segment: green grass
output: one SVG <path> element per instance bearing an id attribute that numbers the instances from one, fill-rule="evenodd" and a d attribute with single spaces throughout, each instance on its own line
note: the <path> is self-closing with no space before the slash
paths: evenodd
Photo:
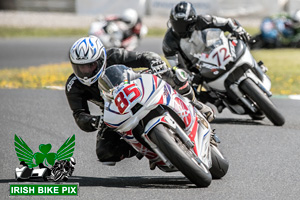
<path id="1" fill-rule="evenodd" d="M 296 49 L 278 49 L 274 50 L 256 50 L 252 52 L 257 61 L 262 60 L 269 70 L 267 73 L 271 79 L 272 83 L 271 91 L 277 95 L 281 95 L 300 94 L 300 60 L 298 57 L 300 54 L 300 50 Z M 70 63 L 62 63 L 54 65 L 46 65 L 33 67 L 22 69 L 4 69 L 0 70 L 0 88 L 44 88 L 47 86 L 64 86 L 68 76 L 72 73 L 72 69 Z"/>
<path id="2" fill-rule="evenodd" d="M 69 28 L 26 28 L 4 27 L 0 27 L 0 38 L 23 37 L 79 37 L 86 36 L 88 33 L 88 28 L 75 28 L 71 29 Z M 149 28 L 148 33 L 146 37 L 163 37 L 167 29 L 168 28 Z M 252 35 L 253 35 L 259 32 L 258 28 L 248 27 L 245 29 Z"/>
<path id="3" fill-rule="evenodd" d="M 79 37 L 84 36 L 88 34 L 88 29 L 83 29 L 85 28 L 80 29 L 60 28 L 25 28 L 5 27 L 0 27 L 0 37 L 4 38 L 21 37 L 64 37 L 77 36 Z"/>
<path id="4" fill-rule="evenodd" d="M 25 28 L 5 27 L 0 27 L 0 38 L 4 38 L 23 37 L 80 37 L 88 35 L 88 28 L 72 28 L 74 29 L 66 28 Z M 161 28 L 149 28 L 147 36 L 152 37 L 156 37 L 163 36 L 167 29 Z"/>
<path id="5" fill-rule="evenodd" d="M 253 36 L 259 33 L 260 31 L 258 27 L 245 27 L 245 30 L 252 36 Z"/>
<path id="6" fill-rule="evenodd" d="M 257 61 L 262 60 L 264 64 L 270 70 L 267 72 L 272 82 L 272 87 L 271 91 L 275 94 L 289 95 L 290 94 L 300 94 L 300 58 L 299 60 L 300 53 L 300 49 L 275 49 L 271 50 L 256 50 L 252 51 L 253 56 Z"/>
<path id="7" fill-rule="evenodd" d="M 275 94 L 289 95 L 290 94 L 300 94 L 300 49 L 277 49 L 273 50 L 258 50 L 252 51 L 253 55 L 257 61 L 262 60 L 269 71 L 266 73 L 270 76 L 272 83 L 272 92 Z M 42 88 L 46 86 L 63 86 L 67 78 L 72 71 L 71 66 L 67 62 L 54 65 L 49 65 L 37 66 L 25 69 L 6 69 L 0 70 L 0 87 L 5 88 Z M 88 29 L 62 29 L 64 28 L 57 29 L 35 28 L 22 28 L 0 27 L 0 37 L 49 37 L 60 36 L 67 37 L 76 36 L 80 37 L 84 35 L 87 35 Z M 156 28 L 154 29 L 149 29 L 148 36 L 153 36 L 162 37 L 167 29 L 160 29 Z M 258 28 L 250 28 L 245 29 L 252 35 L 258 33 Z"/>

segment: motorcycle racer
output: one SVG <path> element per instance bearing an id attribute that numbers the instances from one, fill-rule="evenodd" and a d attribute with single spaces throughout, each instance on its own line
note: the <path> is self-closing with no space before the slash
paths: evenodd
<path id="1" fill-rule="evenodd" d="M 165 35 L 163 41 L 163 47 L 162 45 L 163 52 L 171 67 L 174 67 L 183 69 L 187 72 L 193 72 L 192 68 L 197 64 L 198 60 L 199 59 L 194 56 L 204 51 L 205 46 L 202 40 L 201 31 L 207 28 L 218 28 L 224 31 L 227 31 L 234 34 L 245 41 L 247 41 L 250 39 L 250 35 L 240 26 L 236 20 L 223 18 L 209 15 L 197 15 L 195 10 L 192 4 L 186 1 L 182 1 L 177 4 L 171 9 L 169 21 L 170 26 Z M 193 81 L 198 82 L 201 77 L 198 75 L 194 77 Z M 205 101 L 207 99 L 200 99 L 203 100 Z"/>
<path id="2" fill-rule="evenodd" d="M 114 15 L 102 16 L 98 17 L 96 21 L 92 23 L 90 29 L 89 34 L 92 35 L 98 36 L 106 47 L 122 47 L 128 50 L 134 50 L 137 46 L 139 41 L 143 36 L 147 34 L 147 28 L 142 22 L 142 20 L 135 9 L 127 8 L 119 15 Z M 106 24 L 101 26 L 100 24 Z"/>
<path id="3" fill-rule="evenodd" d="M 92 36 L 79 38 L 72 46 L 69 53 L 69 57 L 74 73 L 71 74 L 66 83 L 65 92 L 76 123 L 82 131 L 89 132 L 98 130 L 96 146 L 96 153 L 99 160 L 102 164 L 112 165 L 125 158 L 134 156 L 137 152 L 133 148 L 120 138 L 119 134 L 106 126 L 103 122 L 102 116 L 91 115 L 88 105 L 88 101 L 93 103 L 98 106 L 99 106 L 102 111 L 104 106 L 104 100 L 101 98 L 100 91 L 97 85 L 97 81 L 102 74 L 106 67 L 116 64 L 123 64 L 132 68 L 143 67 L 150 68 L 154 71 L 158 71 L 166 69 L 166 65 L 156 53 L 150 52 L 144 52 L 142 53 L 130 51 L 120 48 L 113 48 L 106 51 L 99 38 Z M 208 106 L 203 106 L 201 111 L 207 113 L 207 116 L 213 116 L 208 113 L 212 113 Z M 176 77 L 176 74 L 171 76 L 169 77 Z"/>
<path id="4" fill-rule="evenodd" d="M 76 123 L 82 131 L 89 132 L 98 130 L 96 146 L 96 153 L 99 160 L 105 164 L 111 164 L 108 162 L 116 162 L 121 160 L 126 157 L 130 157 L 135 155 L 137 152 L 124 141 L 120 140 L 120 136 L 115 132 L 106 127 L 102 122 L 102 116 L 97 116 L 91 115 L 88 105 L 88 101 L 93 103 L 103 109 L 103 99 L 101 98 L 97 83 L 99 77 L 106 67 L 115 64 L 125 64 L 132 68 L 139 67 L 151 68 L 151 61 L 161 59 L 157 54 L 149 52 L 137 53 L 139 52 L 130 52 L 121 48 L 113 48 L 106 51 L 99 38 L 92 36 L 79 38 L 72 46 L 69 53 L 69 58 L 73 68 L 74 73 L 70 75 L 66 83 L 66 87 L 65 92 Z"/>

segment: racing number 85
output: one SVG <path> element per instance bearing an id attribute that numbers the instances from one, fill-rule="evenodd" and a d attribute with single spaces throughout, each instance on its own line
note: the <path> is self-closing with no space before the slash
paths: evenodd
<path id="1" fill-rule="evenodd" d="M 138 88 L 137 88 L 135 84 L 132 84 L 128 85 L 119 92 L 116 97 L 114 101 L 116 106 L 117 106 L 120 113 L 123 114 L 125 110 L 126 110 L 130 103 L 131 103 L 137 99 L 137 98 L 141 96 L 141 93 Z"/>

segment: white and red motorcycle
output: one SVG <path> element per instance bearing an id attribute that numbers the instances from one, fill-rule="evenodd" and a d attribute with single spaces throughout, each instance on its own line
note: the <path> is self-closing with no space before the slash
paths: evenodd
<path id="1" fill-rule="evenodd" d="M 127 24 L 125 22 L 116 19 L 116 16 L 109 16 L 105 18 L 99 18 L 98 20 L 91 23 L 89 31 L 89 35 L 93 35 L 99 38 L 103 44 L 106 48 L 111 48 L 115 47 L 119 48 L 123 48 L 130 51 L 135 50 L 138 46 L 141 38 L 145 37 L 148 31 L 147 27 L 143 24 L 139 23 L 136 25 L 131 29 L 129 29 Z"/>
<path id="2" fill-rule="evenodd" d="M 118 131 L 126 142 L 136 149 L 139 158 L 145 157 L 149 159 L 152 167 L 157 166 L 161 171 L 168 172 L 180 171 L 193 183 L 199 187 L 206 187 L 210 185 L 212 178 L 221 178 L 226 174 L 229 166 L 228 162 L 220 151 L 218 147 L 220 141 L 211 128 L 209 123 L 203 115 L 189 103 L 189 100 L 179 94 L 166 82 L 155 75 L 143 73 L 139 74 L 134 72 L 123 65 L 114 65 L 106 69 L 104 77 L 99 79 L 99 88 L 102 89 L 105 100 L 104 121 L 108 126 Z M 118 81 L 118 74 L 125 77 Z M 108 86 L 114 86 L 109 89 L 104 89 Z"/>
<path id="3" fill-rule="evenodd" d="M 271 82 L 269 78 L 266 74 L 267 69 L 262 62 L 257 63 L 253 57 L 246 43 L 242 40 L 233 36 L 229 35 L 226 37 L 221 29 L 205 29 L 202 33 L 202 38 L 205 44 L 205 49 L 193 56 L 199 60 L 194 69 L 202 76 L 202 83 L 200 83 L 206 91 L 209 96 L 207 99 L 217 107 L 219 112 L 220 112 L 226 107 L 232 112 L 236 114 L 248 114 L 254 119 L 263 119 L 266 115 L 274 125 L 281 126 L 285 123 L 285 119 L 270 99 L 272 95 L 271 90 Z M 201 92 L 194 87 L 197 95 L 201 100 Z"/>

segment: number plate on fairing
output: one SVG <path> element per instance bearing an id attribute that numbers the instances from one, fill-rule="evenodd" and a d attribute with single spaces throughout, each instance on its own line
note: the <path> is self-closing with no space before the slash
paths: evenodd
<path id="1" fill-rule="evenodd" d="M 233 52 L 234 48 L 231 42 L 230 41 L 228 46 L 228 42 L 223 40 L 223 44 L 219 46 L 218 46 L 209 52 L 205 52 L 201 54 L 200 62 L 201 68 L 201 75 L 207 78 L 214 78 L 218 77 L 226 71 L 226 66 L 229 62 L 234 61 L 235 56 L 235 52 Z"/>
<path id="2" fill-rule="evenodd" d="M 125 113 L 126 112 L 128 107 L 133 107 L 138 100 L 140 97 L 141 99 L 142 94 L 138 87 L 133 83 L 134 84 L 129 84 L 124 86 L 116 95 L 114 99 L 114 102 L 118 109 L 121 114 Z"/>

